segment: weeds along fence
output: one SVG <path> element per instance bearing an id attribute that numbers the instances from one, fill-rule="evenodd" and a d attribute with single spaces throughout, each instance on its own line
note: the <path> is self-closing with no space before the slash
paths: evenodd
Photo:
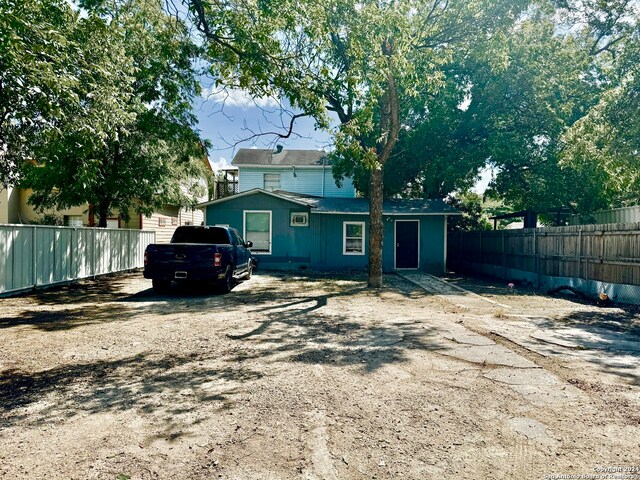
<path id="1" fill-rule="evenodd" d="M 640 223 L 623 224 L 589 225 L 513 230 L 466 232 L 451 232 L 448 238 L 448 268 L 454 271 L 469 271 L 488 274 L 505 280 L 528 282 L 537 287 L 549 289 L 567 285 L 577 289 L 588 295 L 595 295 L 603 291 L 616 302 L 640 304 Z"/>
<path id="2" fill-rule="evenodd" d="M 155 232 L 138 230 L 59 227 L 27 225 L 0 225 L 0 295 L 17 292 L 39 286 L 45 286 L 110 273 L 142 267 L 144 262 L 144 251 L 147 245 L 155 241 Z"/>

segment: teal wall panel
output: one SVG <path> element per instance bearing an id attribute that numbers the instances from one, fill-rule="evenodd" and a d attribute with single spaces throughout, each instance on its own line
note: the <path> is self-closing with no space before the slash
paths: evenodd
<path id="1" fill-rule="evenodd" d="M 224 224 L 237 229 L 243 237 L 245 236 L 243 220 L 243 212 L 247 210 L 263 210 L 272 212 L 272 249 L 271 254 L 256 253 L 262 268 L 272 263 L 274 268 L 284 268 L 303 265 L 309 266 L 310 254 L 311 233 L 313 226 L 313 216 L 310 216 L 309 226 L 290 227 L 291 212 L 309 212 L 309 208 L 261 193 L 232 199 L 222 203 L 208 206 L 206 213 L 206 225 Z"/>
<path id="2" fill-rule="evenodd" d="M 366 269 L 368 265 L 368 248 L 369 228 L 368 215 L 336 214 L 315 214 L 306 207 L 261 193 L 231 199 L 222 203 L 208 206 L 206 213 L 206 225 L 225 224 L 235 228 L 244 236 L 243 210 L 272 210 L 272 254 L 257 254 L 261 268 L 276 268 L 281 269 L 305 267 L 320 270 Z M 395 220 L 420 220 L 420 269 L 432 273 L 439 274 L 445 271 L 445 242 L 444 231 L 445 225 L 443 216 L 398 216 L 384 215 L 383 270 L 389 272 L 394 270 L 394 257 L 395 249 L 394 226 Z M 343 225 L 345 221 L 365 221 L 365 255 L 343 255 Z M 290 214 L 294 212 L 309 212 L 309 227 L 290 227 Z"/>
<path id="3" fill-rule="evenodd" d="M 312 267 L 323 270 L 358 269 L 366 269 L 368 265 L 368 215 L 312 214 L 314 233 L 312 237 L 312 246 L 311 250 L 312 260 Z M 364 255 L 343 255 L 343 225 L 344 221 L 355 222 L 365 222 Z"/>

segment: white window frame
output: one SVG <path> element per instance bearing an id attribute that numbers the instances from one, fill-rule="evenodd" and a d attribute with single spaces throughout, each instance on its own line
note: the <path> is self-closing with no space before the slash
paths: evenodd
<path id="1" fill-rule="evenodd" d="M 272 221 L 273 216 L 271 210 L 243 210 L 243 234 L 242 236 L 245 241 L 247 241 L 246 221 L 246 217 L 247 213 L 269 213 L 269 250 L 265 252 L 265 251 L 251 251 L 257 255 L 272 255 L 272 238 L 273 234 Z"/>
<path id="2" fill-rule="evenodd" d="M 343 255 L 348 255 L 361 256 L 365 255 L 366 245 L 366 230 L 364 221 L 343 221 Z M 362 252 L 347 252 L 347 235 L 346 237 L 347 229 L 347 225 L 358 225 L 362 226 Z M 349 238 L 355 238 L 354 236 Z"/>
<path id="3" fill-rule="evenodd" d="M 309 225 L 309 213 L 307 212 L 291 212 L 290 217 L 290 226 L 295 227 L 308 227 Z M 305 223 L 294 223 L 294 220 L 293 222 L 295 216 L 302 216 L 306 218 Z"/>

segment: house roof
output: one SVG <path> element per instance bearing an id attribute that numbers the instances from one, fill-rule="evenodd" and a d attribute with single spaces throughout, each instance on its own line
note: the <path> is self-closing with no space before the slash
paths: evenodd
<path id="1" fill-rule="evenodd" d="M 294 193 L 277 191 L 277 193 L 287 198 L 294 199 L 307 204 L 313 208 L 312 213 L 364 214 L 369 215 L 369 200 L 364 198 L 336 198 L 316 197 L 299 195 Z M 383 202 L 383 214 L 388 215 L 458 215 L 462 213 L 441 200 L 407 199 L 390 199 Z"/>
<path id="2" fill-rule="evenodd" d="M 208 206 L 223 203 L 228 201 L 246 196 L 252 195 L 256 193 L 261 193 L 285 200 L 290 202 L 304 206 L 309 206 L 308 204 L 295 198 L 291 197 L 287 197 L 282 195 L 278 193 L 265 190 L 259 188 L 256 188 L 239 193 L 222 198 L 202 203 L 195 205 L 195 208 L 204 208 Z"/>
<path id="3" fill-rule="evenodd" d="M 317 166 L 330 165 L 326 152 L 315 150 L 290 150 L 284 149 L 279 152 L 269 149 L 247 149 L 243 148 L 238 150 L 232 162 L 233 166 Z"/>
<path id="4" fill-rule="evenodd" d="M 262 193 L 303 206 L 311 208 L 311 213 L 328 214 L 356 214 L 369 215 L 369 200 L 362 198 L 335 198 L 317 197 L 281 191 L 272 192 L 257 188 L 239 194 L 208 202 L 197 205 L 199 209 L 207 206 L 226 202 L 242 196 L 252 195 L 256 193 Z M 441 200 L 405 199 L 392 199 L 383 201 L 383 215 L 459 215 L 462 213 Z"/>

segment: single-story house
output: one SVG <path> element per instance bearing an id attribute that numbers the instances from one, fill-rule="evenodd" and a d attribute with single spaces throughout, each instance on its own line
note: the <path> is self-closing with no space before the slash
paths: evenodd
<path id="1" fill-rule="evenodd" d="M 205 210 L 205 224 L 230 226 L 237 229 L 245 240 L 253 242 L 252 252 L 258 258 L 259 268 L 278 269 L 305 268 L 321 270 L 367 269 L 368 263 L 369 199 L 360 198 L 327 198 L 256 188 L 239 194 L 197 205 Z M 399 269 L 417 269 L 432 273 L 444 273 L 446 265 L 447 216 L 461 214 L 441 200 L 385 200 L 383 207 L 384 232 L 383 255 L 383 270 L 387 272 Z"/>

